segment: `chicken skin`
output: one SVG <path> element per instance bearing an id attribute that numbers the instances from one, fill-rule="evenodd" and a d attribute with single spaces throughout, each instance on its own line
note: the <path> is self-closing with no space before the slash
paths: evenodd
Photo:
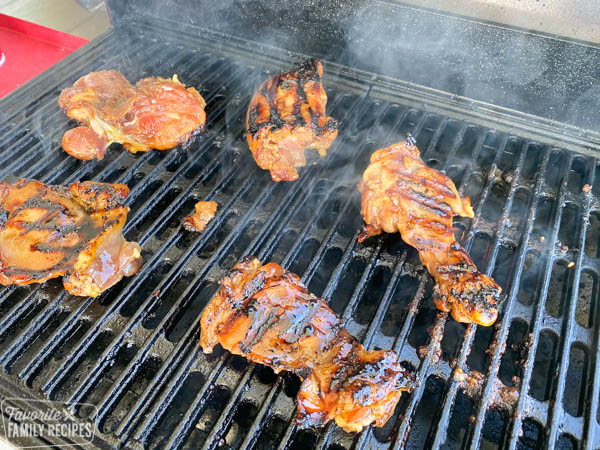
<path id="1" fill-rule="evenodd" d="M 85 125 L 65 132 L 62 142 L 63 149 L 73 157 L 84 160 L 103 159 L 107 147 L 114 142 L 120 143 L 131 153 L 153 149 L 166 150 L 187 142 L 197 133 L 204 130 L 206 116 L 204 110 L 206 103 L 194 87 L 186 88 L 174 75 L 172 79 L 154 78 L 145 78 L 138 81 L 134 87 L 119 71 L 110 70 L 89 73 L 78 80 L 73 86 L 62 91 L 58 101 L 60 106 L 70 118 Z"/>
<path id="2" fill-rule="evenodd" d="M 195 212 L 190 216 L 184 218 L 183 227 L 188 231 L 202 232 L 215 215 L 218 205 L 215 201 L 200 201 L 195 204 Z"/>
<path id="3" fill-rule="evenodd" d="M 333 419 L 345 431 L 358 432 L 370 424 L 382 427 L 391 416 L 402 392 L 413 387 L 413 375 L 399 364 L 396 353 L 390 350 L 367 351 L 344 329 L 340 320 L 325 301 L 308 292 L 298 276 L 283 269 L 273 262 L 263 265 L 257 258 L 247 257 L 232 269 L 228 276 L 221 281 L 221 288 L 202 313 L 200 343 L 205 353 L 210 353 L 218 343 L 231 352 L 245 357 L 252 361 L 270 366 L 278 373 L 283 370 L 294 372 L 303 379 L 297 399 L 298 407 L 296 422 L 302 426 L 321 426 Z"/>
<path id="4" fill-rule="evenodd" d="M 486 326 L 491 325 L 497 319 L 501 289 L 493 279 L 479 272 L 465 249 L 455 240 L 452 227 L 453 214 L 473 218 L 473 211 L 468 198 L 460 199 L 453 182 L 444 174 L 425 165 L 415 144 L 415 139 L 409 136 L 405 141 L 377 151 L 371 155 L 370 164 L 363 174 L 359 189 L 362 194 L 361 213 L 367 225 L 359 237 L 359 242 L 384 231 L 390 233 L 400 232 L 403 241 L 418 250 L 420 259 L 435 280 L 434 301 L 438 309 L 448 312 L 459 322 L 473 322 Z"/>
<path id="5" fill-rule="evenodd" d="M 49 279 L 63 276 L 63 283 L 68 292 L 74 295 L 94 297 L 121 280 L 123 276 L 130 276 L 136 273 L 142 265 L 139 244 L 125 241 L 122 232 L 129 209 L 121 203 L 129 192 L 127 186 L 92 182 L 76 182 L 67 187 L 47 185 L 35 180 L 20 179 L 14 184 L 0 183 L 0 281 L 2 285 L 41 283 Z"/>
<path id="6" fill-rule="evenodd" d="M 328 149 L 336 137 L 338 124 L 336 120 L 325 115 L 327 97 L 321 81 L 324 68 L 319 60 L 309 59 L 291 71 L 277 74 L 263 83 L 251 99 L 247 115 L 247 140 L 251 151 L 259 167 L 269 171 L 274 182 L 298 180 L 299 175 L 296 168 L 306 166 L 305 149 L 316 149 L 320 156 L 325 156 Z"/>

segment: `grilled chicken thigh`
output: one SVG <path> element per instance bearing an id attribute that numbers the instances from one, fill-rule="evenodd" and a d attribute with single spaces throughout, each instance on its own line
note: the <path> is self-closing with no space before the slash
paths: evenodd
<path id="1" fill-rule="evenodd" d="M 20 179 L 14 184 L 0 183 L 0 283 L 4 285 L 38 283 L 64 275 L 63 284 L 71 294 L 83 296 L 96 296 L 119 281 L 122 277 L 135 274 L 142 265 L 139 244 L 125 241 L 122 231 L 129 210 L 121 203 L 129 192 L 127 186 L 92 182 L 77 182 L 66 187 L 47 185 L 35 180 Z"/>
<path id="2" fill-rule="evenodd" d="M 248 257 L 233 268 L 230 274 L 221 281 L 221 288 L 202 314 L 200 343 L 205 353 L 210 353 L 217 342 L 232 353 L 244 356 L 252 361 L 270 366 L 277 372 L 285 370 L 298 374 L 303 380 L 298 396 L 298 410 L 296 420 L 301 426 L 320 426 L 334 419 L 339 426 L 349 432 L 358 431 L 372 423 L 382 427 L 392 414 L 403 390 L 411 389 L 413 383 L 412 374 L 399 365 L 396 353 L 392 351 L 367 351 L 344 329 L 340 320 L 323 300 L 308 292 L 298 276 L 283 269 L 275 263 L 263 264 L 256 258 Z"/>
<path id="3" fill-rule="evenodd" d="M 399 232 L 405 242 L 418 250 L 421 261 L 435 279 L 434 300 L 438 309 L 448 312 L 459 322 L 474 322 L 485 326 L 493 324 L 497 317 L 501 288 L 489 277 L 479 272 L 463 247 L 455 240 L 452 228 L 453 214 L 473 218 L 473 211 L 468 198 L 460 198 L 452 181 L 442 173 L 427 166 L 421 159 L 413 138 L 409 136 L 405 141 L 377 151 L 371 155 L 370 164 L 363 174 L 359 189 L 362 194 L 362 215 L 367 225 L 359 237 L 360 242 L 383 231 L 390 233 Z"/>
<path id="4" fill-rule="evenodd" d="M 202 232 L 206 226 L 212 219 L 215 215 L 218 205 L 215 201 L 200 201 L 195 204 L 195 212 L 190 216 L 184 218 L 183 226 L 186 230 L 191 231 Z"/>
<path id="5" fill-rule="evenodd" d="M 305 149 L 316 149 L 320 156 L 325 156 L 328 149 L 337 136 L 337 121 L 325 114 L 327 98 L 321 81 L 323 66 L 319 60 L 309 59 L 291 71 L 277 74 L 263 83 L 251 99 L 247 115 L 247 138 L 250 149 L 259 167 L 269 171 L 274 181 L 293 181 L 298 179 L 297 167 L 306 166 Z"/>
<path id="6" fill-rule="evenodd" d="M 145 78 L 138 81 L 134 87 L 119 71 L 110 70 L 89 73 L 81 78 L 71 87 L 63 90 L 59 98 L 59 105 L 66 113 L 68 117 L 86 125 L 68 131 L 63 135 L 62 148 L 72 156 L 83 160 L 102 159 L 108 146 L 113 142 L 121 143 L 131 153 L 153 149 L 166 150 L 186 142 L 196 133 L 204 130 L 205 120 L 205 101 L 193 87 L 187 88 L 174 75 L 172 79 L 154 78 Z"/>

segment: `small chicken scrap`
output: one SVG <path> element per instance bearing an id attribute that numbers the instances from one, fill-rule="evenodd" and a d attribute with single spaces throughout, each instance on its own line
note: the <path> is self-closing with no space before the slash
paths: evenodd
<path id="1" fill-rule="evenodd" d="M 296 421 L 300 426 L 321 426 L 333 419 L 347 432 L 358 432 L 370 424 L 382 427 L 392 415 L 403 391 L 412 389 L 414 382 L 413 375 L 399 364 L 396 353 L 390 350 L 367 351 L 343 327 L 340 318 L 330 309 L 325 301 L 308 292 L 298 276 L 283 269 L 276 263 L 261 264 L 255 257 L 247 257 L 232 269 L 228 276 L 221 281 L 221 288 L 202 313 L 200 344 L 206 354 L 218 343 L 231 352 L 245 357 L 252 361 L 270 366 L 278 373 L 283 370 L 293 371 L 303 379 L 297 398 L 298 406 Z"/>
<path id="2" fill-rule="evenodd" d="M 501 289 L 493 279 L 479 272 L 465 249 L 455 240 L 452 227 L 453 214 L 473 218 L 474 214 L 468 198 L 460 199 L 453 182 L 444 174 L 427 166 L 421 159 L 414 139 L 410 135 L 406 141 L 378 150 L 371 155 L 370 164 L 364 172 L 358 188 L 362 194 L 361 213 L 367 225 L 359 237 L 359 242 L 384 231 L 389 233 L 400 232 L 403 240 L 419 251 L 420 259 L 435 280 L 434 301 L 438 309 L 451 312 L 454 319 L 460 322 L 473 322 L 489 327 L 497 318 Z"/>
<path id="3" fill-rule="evenodd" d="M 49 279 L 64 276 L 63 283 L 67 291 L 74 295 L 94 297 L 121 280 L 123 276 L 131 276 L 139 270 L 143 262 L 138 243 L 125 241 L 122 232 L 129 209 L 121 204 L 129 192 L 127 186 L 87 181 L 73 183 L 67 187 L 47 185 L 35 180 L 20 179 L 14 184 L 0 182 L 0 281 L 2 285 L 41 283 Z"/>
<path id="4" fill-rule="evenodd" d="M 199 93 L 192 87 L 186 89 L 175 74 L 172 79 L 156 78 L 152 77 L 139 80 L 134 87 L 119 71 L 109 70 L 89 73 L 78 80 L 73 86 L 62 91 L 58 101 L 59 105 L 66 113 L 68 117 L 85 125 L 67 131 L 63 136 L 62 147 L 69 155 L 83 160 L 102 159 L 108 146 L 113 142 L 121 143 L 131 153 L 153 149 L 166 150 L 189 141 L 192 136 L 204 130 L 206 116 L 204 110 L 206 103 Z"/>
<path id="5" fill-rule="evenodd" d="M 322 63 L 315 59 L 309 59 L 291 71 L 277 74 L 263 83 L 251 99 L 248 110 L 246 123 L 247 127 L 247 138 L 250 149 L 259 167 L 269 171 L 274 182 L 298 180 L 299 175 L 296 168 L 306 166 L 305 149 L 316 149 L 320 156 L 324 156 L 337 135 L 338 122 L 325 114 L 327 97 L 321 81 L 323 70 Z"/>
<path id="6" fill-rule="evenodd" d="M 195 204 L 195 212 L 190 216 L 184 218 L 183 227 L 188 231 L 202 232 L 206 226 L 212 219 L 215 215 L 218 206 L 217 202 L 211 201 L 200 201 Z"/>

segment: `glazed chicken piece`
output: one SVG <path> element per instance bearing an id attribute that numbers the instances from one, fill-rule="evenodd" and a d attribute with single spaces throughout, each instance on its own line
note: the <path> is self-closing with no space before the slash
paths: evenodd
<path id="1" fill-rule="evenodd" d="M 179 81 L 175 74 L 172 79 L 154 78 L 145 78 L 138 81 L 134 87 L 119 71 L 110 70 L 89 73 L 78 80 L 73 86 L 62 91 L 58 101 L 60 106 L 66 113 L 68 117 L 85 125 L 67 131 L 63 136 L 62 147 L 71 156 L 84 160 L 103 159 L 107 147 L 114 142 L 121 143 L 131 153 L 153 149 L 164 150 L 186 143 L 196 134 L 204 130 L 206 116 L 204 111 L 205 101 L 193 87 L 187 88 Z"/>
<path id="2" fill-rule="evenodd" d="M 125 241 L 122 232 L 129 209 L 121 204 L 129 192 L 127 186 L 92 182 L 77 182 L 66 187 L 49 185 L 34 180 L 20 179 L 15 184 L 0 183 L 0 283 L 4 285 L 40 283 L 63 275 L 63 283 L 68 292 L 74 295 L 94 297 L 121 280 L 123 276 L 130 276 L 136 273 L 142 265 L 139 244 Z"/>
<path id="3" fill-rule="evenodd" d="M 305 149 L 316 149 L 320 156 L 325 156 L 328 149 L 336 137 L 338 124 L 336 120 L 325 115 L 327 97 L 321 81 L 323 66 L 319 60 L 309 59 L 291 71 L 277 74 L 263 83 L 251 99 L 247 115 L 247 138 L 250 149 L 259 167 L 269 171 L 274 182 L 297 180 L 299 176 L 296 168 L 306 166 Z"/>
<path id="4" fill-rule="evenodd" d="M 359 237 L 360 242 L 383 231 L 390 233 L 400 232 L 403 241 L 417 249 L 421 260 L 435 280 L 434 301 L 438 309 L 448 312 L 459 322 L 473 322 L 487 326 L 496 321 L 501 290 L 493 279 L 479 272 L 464 248 L 455 240 L 452 227 L 453 214 L 473 218 L 473 211 L 468 198 L 460 198 L 452 181 L 442 173 L 427 166 L 421 159 L 413 137 L 409 136 L 405 141 L 377 151 L 371 155 L 370 164 L 363 174 L 359 189 L 362 194 L 361 213 L 367 225 Z"/>
<path id="5" fill-rule="evenodd" d="M 184 218 L 183 227 L 188 231 L 202 232 L 215 215 L 218 205 L 215 201 L 200 201 L 195 204 L 195 212 L 190 216 Z"/>
<path id="6" fill-rule="evenodd" d="M 303 379 L 298 396 L 298 408 L 296 422 L 302 426 L 321 426 L 332 419 L 347 432 L 357 432 L 372 423 L 382 427 L 391 416 L 402 392 L 412 388 L 414 382 L 412 373 L 400 366 L 395 351 L 367 351 L 343 327 L 339 317 L 330 309 L 325 301 L 308 292 L 298 276 L 283 269 L 273 262 L 263 265 L 257 258 L 247 257 L 232 269 L 228 276 L 221 281 L 221 288 L 202 313 L 200 343 L 205 353 L 210 353 L 217 342 L 234 354 L 242 355 L 252 361 L 270 366 L 278 373 L 283 370 L 294 372 Z"/>

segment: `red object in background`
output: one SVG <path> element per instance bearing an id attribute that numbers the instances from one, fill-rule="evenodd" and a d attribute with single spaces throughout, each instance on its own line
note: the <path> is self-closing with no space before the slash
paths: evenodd
<path id="1" fill-rule="evenodd" d="M 9 16 L 0 14 L 0 98 L 12 91 L 51 66 L 88 42 L 88 40 Z"/>

